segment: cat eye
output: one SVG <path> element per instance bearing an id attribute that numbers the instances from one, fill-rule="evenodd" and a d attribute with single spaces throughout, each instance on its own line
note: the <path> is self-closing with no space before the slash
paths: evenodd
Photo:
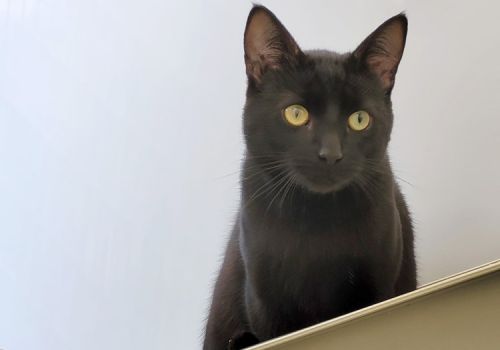
<path id="1" fill-rule="evenodd" d="M 348 124 L 351 129 L 357 131 L 361 131 L 365 129 L 369 126 L 371 118 L 369 114 L 365 111 L 357 111 L 349 116 L 348 120 Z"/>
<path id="2" fill-rule="evenodd" d="M 302 126 L 306 124 L 309 120 L 309 114 L 306 108 L 301 105 L 295 104 L 289 106 L 283 110 L 283 115 L 285 119 L 290 125 L 295 126 Z"/>

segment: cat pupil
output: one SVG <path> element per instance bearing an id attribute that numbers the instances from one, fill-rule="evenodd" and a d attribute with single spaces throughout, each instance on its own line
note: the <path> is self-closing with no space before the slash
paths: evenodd
<path id="1" fill-rule="evenodd" d="M 361 124 L 363 117 L 362 119 L 362 114 L 360 113 L 358 113 L 358 123 Z"/>

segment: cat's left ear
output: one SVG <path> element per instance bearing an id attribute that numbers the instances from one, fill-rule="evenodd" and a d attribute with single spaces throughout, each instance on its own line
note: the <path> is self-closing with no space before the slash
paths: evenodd
<path id="1" fill-rule="evenodd" d="M 386 92 L 390 93 L 394 85 L 396 72 L 404 50 L 406 38 L 408 22 L 405 14 L 399 14 L 389 19 L 381 25 L 361 43 L 354 52 L 354 56 L 360 61 L 362 65 L 377 76 Z"/>

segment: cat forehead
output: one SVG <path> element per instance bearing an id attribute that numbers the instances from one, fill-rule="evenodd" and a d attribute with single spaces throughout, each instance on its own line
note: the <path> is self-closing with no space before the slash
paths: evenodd
<path id="1" fill-rule="evenodd" d="M 298 95 L 306 99 L 311 99 L 318 102 L 330 100 L 350 98 L 351 99 L 360 99 L 365 93 L 370 91 L 371 87 L 364 76 L 357 73 L 352 67 L 350 53 L 340 54 L 335 52 L 324 50 L 312 50 L 304 52 L 307 59 L 298 72 L 298 79 L 294 81 L 294 84 L 287 84 L 287 89 L 293 91 Z"/>
<path id="2" fill-rule="evenodd" d="M 346 76 L 345 64 L 349 55 L 350 54 L 340 54 L 332 51 L 322 50 L 309 50 L 305 52 L 306 56 L 314 65 L 316 72 L 326 78 L 334 78 L 338 80 L 344 80 Z"/>
<path id="3" fill-rule="evenodd" d="M 279 96 L 285 101 L 300 100 L 313 101 L 318 104 L 324 104 L 329 101 L 338 103 L 339 99 L 350 102 L 357 101 L 371 95 L 374 87 L 370 80 L 366 75 L 360 74 L 353 68 L 352 61 L 352 53 L 346 53 L 340 54 L 332 51 L 322 50 L 308 50 L 304 52 L 305 59 L 299 65 L 296 70 L 288 71 L 275 71 L 277 75 L 270 75 L 268 80 L 265 81 L 265 92 L 262 96 L 266 96 L 272 98 Z M 279 91 L 278 95 L 275 91 Z"/>

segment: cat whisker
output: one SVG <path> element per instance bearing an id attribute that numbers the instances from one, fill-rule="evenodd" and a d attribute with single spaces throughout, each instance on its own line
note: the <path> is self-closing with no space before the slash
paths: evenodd
<path id="1" fill-rule="evenodd" d="M 267 166 L 281 164 L 281 165 L 286 164 L 286 160 L 280 159 L 281 160 L 276 160 L 262 163 L 260 164 L 247 165 L 244 167 L 248 170 L 258 169 L 259 170 L 266 170 L 269 168 L 266 168 Z M 225 178 L 235 175 L 241 174 L 241 170 L 238 170 L 233 172 L 216 177 L 215 180 L 219 180 Z"/>
<path id="2" fill-rule="evenodd" d="M 267 192 L 272 192 L 277 185 L 274 181 L 274 180 L 278 179 L 278 185 L 283 178 L 279 179 L 279 177 L 284 175 L 289 170 L 285 168 L 283 169 L 278 170 L 278 173 L 273 176 L 272 176 L 271 180 L 266 182 L 256 190 L 253 193 L 245 204 L 244 207 L 245 208 L 252 202 Z"/>
<path id="3" fill-rule="evenodd" d="M 279 180 L 278 184 L 274 188 L 271 192 L 277 189 L 276 193 L 273 197 L 271 201 L 269 203 L 266 209 L 266 214 L 270 208 L 272 204 L 286 186 L 286 185 L 290 180 L 290 176 L 288 170 L 284 177 L 283 178 Z"/>
<path id="4" fill-rule="evenodd" d="M 259 171 L 257 171 L 245 177 L 242 177 L 242 180 L 249 180 L 253 178 L 258 175 L 260 175 L 275 169 L 279 169 L 285 166 L 283 165 L 285 164 L 275 164 L 275 165 L 264 168 L 259 169 Z"/>
<path id="5" fill-rule="evenodd" d="M 417 187 L 408 181 L 397 175 L 394 175 L 396 179 L 397 179 L 405 183 L 413 188 L 415 188 Z"/>
<path id="6" fill-rule="evenodd" d="M 286 189 L 283 193 L 282 197 L 280 201 L 280 208 L 282 208 L 285 201 L 286 197 L 291 190 L 293 194 L 293 190 L 295 187 L 296 183 L 296 179 L 294 175 L 290 173 L 289 174 L 289 178 L 290 178 L 287 184 L 287 188 Z"/>
<path id="7" fill-rule="evenodd" d="M 366 176 L 360 173 L 356 176 L 357 182 L 356 182 L 367 196 L 373 204 L 380 204 L 375 202 L 375 198 L 383 199 L 384 201 L 391 202 L 393 199 L 389 197 L 391 195 L 385 192 L 385 188 L 378 182 L 374 179 Z M 377 194 L 373 193 L 377 190 Z"/>

